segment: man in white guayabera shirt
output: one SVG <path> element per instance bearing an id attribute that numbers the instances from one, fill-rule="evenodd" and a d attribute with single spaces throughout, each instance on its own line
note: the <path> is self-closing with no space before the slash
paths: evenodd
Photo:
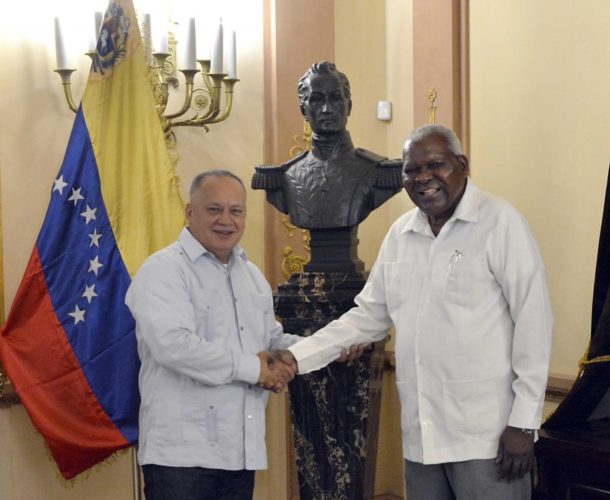
<path id="1" fill-rule="evenodd" d="M 396 375 L 402 410 L 403 447 L 407 496 L 409 500 L 474 499 L 527 499 L 531 497 L 530 475 L 535 434 L 540 425 L 550 357 L 553 320 L 543 261 L 526 221 L 508 202 L 481 191 L 469 177 L 469 164 L 454 133 L 443 126 L 429 125 L 416 129 L 405 142 L 403 153 L 403 182 L 408 195 L 417 207 L 400 217 L 388 231 L 366 285 L 355 300 L 356 306 L 338 319 L 281 354 L 286 363 L 297 362 L 299 374 L 325 367 L 346 346 L 383 339 L 392 325 L 396 330 Z"/>
<path id="2" fill-rule="evenodd" d="M 176 242 L 148 258 L 136 275 L 128 291 L 126 302 L 135 318 L 138 350 L 142 364 L 139 379 L 141 397 L 138 459 L 143 468 L 146 500 L 187 500 L 252 499 L 255 470 L 267 468 L 265 440 L 265 407 L 269 393 L 264 389 L 279 390 L 294 376 L 294 369 L 271 359 L 266 351 L 288 347 L 301 337 L 285 334 L 274 316 L 271 288 L 258 268 L 248 260 L 245 253 L 238 245 L 245 228 L 246 192 L 241 180 L 229 171 L 215 170 L 198 175 L 192 183 L 186 214 L 188 222 Z"/>

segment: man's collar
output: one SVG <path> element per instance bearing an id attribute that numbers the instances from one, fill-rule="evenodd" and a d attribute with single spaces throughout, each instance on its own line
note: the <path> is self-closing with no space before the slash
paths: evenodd
<path id="1" fill-rule="evenodd" d="M 214 254 L 208 250 L 193 236 L 188 227 L 184 227 L 179 236 L 179 242 L 190 260 L 194 262 L 198 258 L 203 255 L 207 255 L 212 258 L 217 260 L 220 262 Z M 233 256 L 242 258 L 242 260 L 247 261 L 247 256 L 244 250 L 238 245 L 233 248 L 231 256 Z M 229 263 L 232 261 L 229 258 Z"/>
<path id="2" fill-rule="evenodd" d="M 467 178 L 467 183 L 465 191 L 452 216 L 447 222 L 459 219 L 468 222 L 477 222 L 479 217 L 480 193 L 481 193 L 478 187 L 474 184 L 470 178 Z"/>
<path id="3" fill-rule="evenodd" d="M 449 224 L 458 219 L 467 222 L 477 222 L 479 217 L 480 195 L 480 190 L 473 182 L 470 178 L 468 178 L 465 191 L 452 216 L 445 224 Z M 427 216 L 421 209 L 416 208 L 415 216 L 409 219 L 401 231 L 403 234 L 409 231 L 433 235 L 431 231 Z"/>

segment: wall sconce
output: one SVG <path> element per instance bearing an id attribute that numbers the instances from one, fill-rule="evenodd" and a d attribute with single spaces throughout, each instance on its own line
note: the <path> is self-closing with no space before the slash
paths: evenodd
<path id="1" fill-rule="evenodd" d="M 209 132 L 209 125 L 224 121 L 230 115 L 233 101 L 234 86 L 239 80 L 236 76 L 236 36 L 233 30 L 229 37 L 227 51 L 227 63 L 226 72 L 223 71 L 223 26 L 221 19 L 213 40 L 211 53 L 199 60 L 196 56 L 196 26 L 194 17 L 189 19 L 185 43 L 184 58 L 180 72 L 184 74 L 185 85 L 184 90 L 185 96 L 181 107 L 176 112 L 166 112 L 170 87 L 177 88 L 180 82 L 176 76 L 176 39 L 169 30 L 160 30 L 153 49 L 151 18 L 150 14 L 142 14 L 141 31 L 157 108 L 166 137 L 175 143 L 175 135 L 171 128 L 181 126 L 191 126 L 202 127 Z M 67 60 L 59 18 L 55 18 L 55 39 L 57 67 L 54 71 L 60 75 L 68 108 L 76 113 L 78 108 L 74 103 L 70 82 L 72 73 L 76 70 L 69 67 Z M 94 63 L 96 54 L 103 54 L 108 34 L 112 28 L 106 24 L 112 17 L 103 18 L 102 12 L 95 12 L 95 46 L 85 53 Z M 202 86 L 196 87 L 195 78 L 201 72 Z M 224 99 L 224 104 L 221 109 L 221 104 Z"/>

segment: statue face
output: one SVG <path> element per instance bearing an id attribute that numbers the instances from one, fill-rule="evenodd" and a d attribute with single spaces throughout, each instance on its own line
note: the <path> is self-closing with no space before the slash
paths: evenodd
<path id="1" fill-rule="evenodd" d="M 309 80 L 309 86 L 310 90 L 309 95 L 302 105 L 301 110 L 305 118 L 309 123 L 313 132 L 320 135 L 327 134 L 333 134 L 345 130 L 348 116 L 351 110 L 351 100 L 347 98 L 344 94 L 342 85 L 339 79 L 334 75 L 323 75 L 315 74 Z"/>

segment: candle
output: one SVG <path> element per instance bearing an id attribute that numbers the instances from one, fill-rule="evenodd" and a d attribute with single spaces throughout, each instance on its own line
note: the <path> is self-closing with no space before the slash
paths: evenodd
<path id="1" fill-rule="evenodd" d="M 235 31 L 232 31 L 229 40 L 228 48 L 227 53 L 227 74 L 228 78 L 236 78 L 236 35 Z"/>
<path id="2" fill-rule="evenodd" d="M 103 19 L 103 13 L 99 11 L 98 11 L 94 13 L 95 21 L 95 36 L 96 44 L 99 37 Z"/>
<path id="3" fill-rule="evenodd" d="M 210 60 L 210 46 L 211 36 L 196 36 L 196 50 L 197 58 L 203 60 Z M 209 23 L 205 23 L 200 17 L 198 25 L 201 31 L 205 34 L 209 31 Z"/>
<path id="4" fill-rule="evenodd" d="M 142 21 L 142 30 L 143 44 L 145 51 L 147 63 L 151 66 L 153 62 L 152 53 L 152 36 L 151 15 L 148 13 L 144 13 Z"/>
<path id="5" fill-rule="evenodd" d="M 167 18 L 161 14 L 161 21 L 159 21 L 157 17 L 154 25 L 151 29 L 155 38 L 155 46 L 156 52 L 165 53 L 169 53 L 168 38 L 168 33 Z"/>
<path id="6" fill-rule="evenodd" d="M 213 74 L 218 74 L 222 73 L 223 61 L 223 30 L 222 19 L 221 19 L 217 30 L 216 37 L 214 38 L 212 47 L 211 66 L 210 72 Z"/>
<path id="7" fill-rule="evenodd" d="M 194 18 L 190 18 L 189 21 L 187 36 L 186 40 L 185 61 L 185 69 L 189 69 L 191 70 L 196 69 L 196 27 Z"/>
<path id="8" fill-rule="evenodd" d="M 56 59 L 57 65 L 57 69 L 68 69 L 67 59 L 65 51 L 64 42 L 61 30 L 60 22 L 58 17 L 54 17 L 55 37 Z"/>
<path id="9" fill-rule="evenodd" d="M 159 52 L 164 53 L 169 53 L 168 38 L 168 34 L 164 31 L 160 36 L 159 38 L 158 47 Z"/>
<path id="10" fill-rule="evenodd" d="M 90 44 L 90 50 L 93 51 L 96 49 L 102 22 L 102 13 L 100 12 L 95 12 L 94 15 L 94 35 Z"/>

